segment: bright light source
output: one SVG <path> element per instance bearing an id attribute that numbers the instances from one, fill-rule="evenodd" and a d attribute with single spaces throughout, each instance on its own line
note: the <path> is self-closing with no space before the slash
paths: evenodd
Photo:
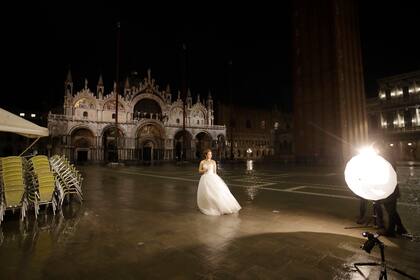
<path id="1" fill-rule="evenodd" d="M 20 113 L 19 116 L 24 117 L 25 115 L 25 113 Z"/>
<path id="2" fill-rule="evenodd" d="M 377 155 L 378 152 L 372 147 L 366 147 L 359 149 L 359 153 L 360 155 L 371 156 Z"/>
<path id="3" fill-rule="evenodd" d="M 249 147 L 247 150 L 247 153 L 252 153 L 252 151 Z"/>
<path id="4" fill-rule="evenodd" d="M 33 118 L 37 117 L 36 116 L 36 114 L 32 113 L 31 116 Z"/>
<path id="5" fill-rule="evenodd" d="M 379 96 L 381 99 L 385 99 L 386 98 L 386 94 L 384 92 L 380 92 Z"/>
<path id="6" fill-rule="evenodd" d="M 390 143 L 389 146 L 392 147 L 395 145 L 392 143 Z"/>
<path id="7" fill-rule="evenodd" d="M 410 142 L 409 141 L 408 146 L 412 146 L 412 143 Z"/>
<path id="8" fill-rule="evenodd" d="M 247 160 L 247 171 L 252 171 L 253 169 L 253 161 L 251 160 Z"/>
<path id="9" fill-rule="evenodd" d="M 393 193 L 397 184 L 397 176 L 395 171 L 389 162 L 377 154 L 375 150 L 371 148 L 365 148 L 360 151 L 360 154 L 353 157 L 347 164 L 345 170 L 345 180 L 349 188 L 357 195 L 369 200 L 378 200 L 386 198 Z"/>

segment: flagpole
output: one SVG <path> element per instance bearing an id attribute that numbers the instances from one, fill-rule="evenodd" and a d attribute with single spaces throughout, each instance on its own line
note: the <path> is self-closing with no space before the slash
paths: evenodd
<path id="1" fill-rule="evenodd" d="M 118 138 L 119 134 L 118 125 L 118 119 L 119 99 L 119 75 L 120 45 L 120 22 L 117 22 L 117 28 L 116 49 L 116 79 L 115 94 L 116 98 L 115 107 L 115 155 L 115 161 L 117 162 L 119 161 L 118 150 Z"/>

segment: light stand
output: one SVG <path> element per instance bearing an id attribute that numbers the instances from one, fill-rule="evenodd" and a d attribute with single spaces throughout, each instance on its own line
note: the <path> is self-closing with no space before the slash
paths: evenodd
<path id="1" fill-rule="evenodd" d="M 379 228 L 378 223 L 378 219 L 377 221 L 378 215 L 377 211 L 378 207 L 381 207 L 379 203 L 376 201 L 372 201 L 373 203 L 373 212 L 372 214 L 369 218 L 364 224 L 359 226 L 353 226 L 343 228 L 345 229 L 349 229 L 366 228 Z"/>
<path id="2" fill-rule="evenodd" d="M 415 280 L 419 280 L 396 268 L 391 267 L 386 265 L 385 254 L 384 250 L 385 246 L 377 237 L 379 236 L 368 232 L 364 232 L 361 234 L 369 239 L 360 247 L 368 253 L 370 253 L 374 246 L 377 245 L 379 246 L 381 255 L 381 263 L 375 262 L 361 262 L 353 264 L 358 273 L 362 275 L 366 279 L 367 279 L 359 267 L 364 266 L 381 266 L 381 271 L 379 276 L 379 280 L 387 280 L 387 269 L 394 271 L 410 279 Z"/>

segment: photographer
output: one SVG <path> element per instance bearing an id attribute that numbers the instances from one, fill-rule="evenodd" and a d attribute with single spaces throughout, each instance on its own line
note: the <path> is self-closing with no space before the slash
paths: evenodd
<path id="1" fill-rule="evenodd" d="M 389 223 L 387 228 L 382 230 L 378 231 L 378 234 L 385 236 L 391 237 L 395 237 L 395 233 L 402 235 L 408 233 L 406 229 L 403 225 L 399 214 L 397 211 L 397 201 L 400 197 L 400 193 L 398 183 L 393 193 L 389 197 L 377 202 L 383 204 L 388 214 L 388 219 Z M 393 167 L 395 171 L 397 171 L 396 166 L 396 161 L 392 155 L 391 151 L 389 151 L 387 159 Z"/>

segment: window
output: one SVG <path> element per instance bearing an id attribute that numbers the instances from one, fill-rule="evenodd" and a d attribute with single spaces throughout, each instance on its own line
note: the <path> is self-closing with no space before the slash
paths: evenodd
<path id="1" fill-rule="evenodd" d="M 180 119 L 178 117 L 176 120 L 177 125 L 178 124 L 180 123 Z"/>
<path id="2" fill-rule="evenodd" d="M 248 120 L 246 122 L 246 128 L 250 129 L 251 127 L 251 122 L 252 121 Z"/>
<path id="3" fill-rule="evenodd" d="M 382 99 L 386 99 L 386 93 L 384 91 L 380 91 L 379 94 L 379 98 Z"/>
<path id="4" fill-rule="evenodd" d="M 115 119 L 116 118 L 116 114 L 114 112 L 112 115 L 112 119 Z"/>
<path id="5" fill-rule="evenodd" d="M 279 124 L 280 123 L 276 122 L 274 124 L 274 129 L 277 130 L 279 128 Z"/>
<path id="6" fill-rule="evenodd" d="M 261 121 L 261 129 L 265 129 L 265 121 L 263 121 L 265 120 Z"/>
<path id="7" fill-rule="evenodd" d="M 381 120 L 381 128 L 387 128 L 388 122 L 387 124 L 387 120 L 381 112 L 380 118 Z"/>
<path id="8" fill-rule="evenodd" d="M 88 118 L 88 113 L 89 112 L 85 111 L 84 110 L 83 115 L 84 118 Z"/>
<path id="9" fill-rule="evenodd" d="M 197 125 L 201 124 L 200 123 L 199 119 L 198 121 L 197 119 Z"/>

